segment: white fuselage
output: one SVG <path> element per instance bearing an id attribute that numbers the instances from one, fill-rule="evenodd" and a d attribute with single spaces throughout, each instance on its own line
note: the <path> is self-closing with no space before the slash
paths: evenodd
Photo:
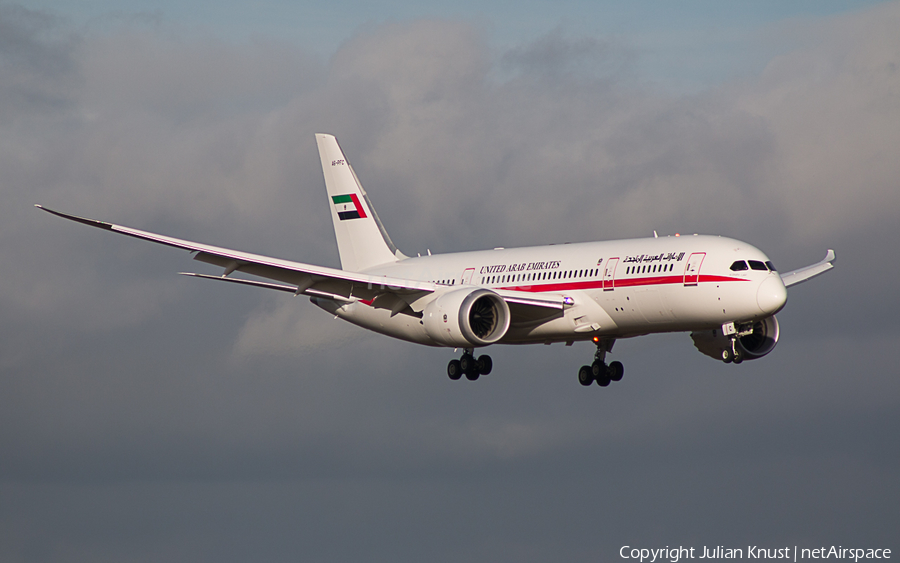
<path id="1" fill-rule="evenodd" d="M 787 294 L 781 279 L 763 252 L 744 242 L 725 237 L 692 235 L 514 248 L 415 257 L 367 269 L 364 273 L 447 285 L 445 292 L 467 287 L 565 296 L 571 305 L 551 316 L 515 322 L 499 343 L 572 342 L 596 337 L 619 338 L 659 332 L 691 331 L 715 328 L 730 322 L 743 322 L 772 316 L 784 306 Z M 373 307 L 364 301 L 343 303 L 314 299 L 315 304 L 350 322 L 387 335 L 427 345 L 438 345 L 427 333 L 420 318 Z M 732 270 L 735 261 L 755 261 L 754 267 L 768 263 L 770 268 Z"/>

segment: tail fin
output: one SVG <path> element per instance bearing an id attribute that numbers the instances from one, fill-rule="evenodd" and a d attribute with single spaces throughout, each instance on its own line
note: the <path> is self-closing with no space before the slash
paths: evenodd
<path id="1" fill-rule="evenodd" d="M 324 176 L 342 268 L 348 271 L 359 271 L 377 265 L 396 261 L 406 257 L 395 247 L 380 221 L 355 173 L 345 157 L 334 136 L 327 134 L 316 134 L 317 143 L 323 169 Z"/>

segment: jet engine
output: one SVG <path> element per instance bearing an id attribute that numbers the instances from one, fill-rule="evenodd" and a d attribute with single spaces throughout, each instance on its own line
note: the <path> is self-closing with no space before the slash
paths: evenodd
<path id="1" fill-rule="evenodd" d="M 466 348 L 485 346 L 499 341 L 506 333 L 510 324 L 510 312 L 507 303 L 497 293 L 484 289 L 458 289 L 442 294 L 427 305 L 423 312 L 423 323 L 426 333 L 439 345 Z"/>
<path id="2" fill-rule="evenodd" d="M 738 336 L 736 346 L 740 359 L 755 359 L 765 356 L 775 348 L 779 337 L 779 326 L 775 315 L 738 326 Z M 691 336 L 697 349 L 705 355 L 721 360 L 730 361 L 732 352 L 732 342 L 730 337 L 723 334 L 721 329 L 692 332 Z"/>

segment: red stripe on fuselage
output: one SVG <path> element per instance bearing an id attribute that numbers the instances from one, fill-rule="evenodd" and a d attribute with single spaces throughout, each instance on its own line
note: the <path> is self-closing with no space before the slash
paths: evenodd
<path id="1" fill-rule="evenodd" d="M 555 281 L 551 283 L 524 285 L 504 286 L 499 289 L 529 292 L 552 292 L 597 289 L 603 289 L 603 280 L 598 280 L 563 282 Z M 632 278 L 618 278 L 614 280 L 614 288 L 684 284 L 684 275 L 667 276 Z M 724 276 L 700 274 L 698 283 L 718 282 L 751 281 L 747 279 Z"/>
<path id="2" fill-rule="evenodd" d="M 596 289 L 603 289 L 603 280 L 576 281 L 570 282 L 559 282 L 554 279 L 554 283 L 531 285 L 505 286 L 496 289 L 538 293 Z M 683 284 L 684 280 L 684 275 L 669 276 L 615 279 L 616 288 L 631 287 Z M 747 279 L 713 275 L 706 275 L 700 274 L 699 283 L 716 282 L 751 281 Z M 374 300 L 359 300 L 363 304 L 371 306 Z M 694 287 L 693 283 L 687 287 Z"/>

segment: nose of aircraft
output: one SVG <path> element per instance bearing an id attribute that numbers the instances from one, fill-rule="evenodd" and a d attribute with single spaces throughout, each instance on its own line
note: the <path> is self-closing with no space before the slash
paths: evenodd
<path id="1" fill-rule="evenodd" d="M 758 289 L 757 298 L 758 305 L 763 312 L 769 314 L 775 314 L 783 308 L 786 302 L 787 296 L 787 291 L 780 277 L 776 274 L 770 274 L 760 285 Z"/>

